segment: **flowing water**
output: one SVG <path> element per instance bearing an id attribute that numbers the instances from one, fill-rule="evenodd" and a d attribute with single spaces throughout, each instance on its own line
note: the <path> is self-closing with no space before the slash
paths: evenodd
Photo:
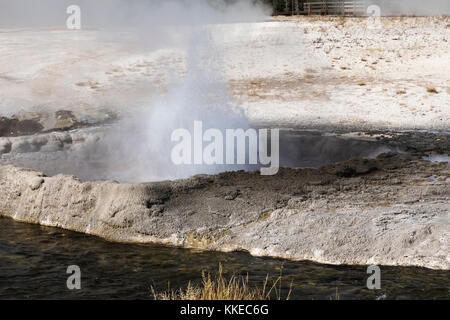
<path id="1" fill-rule="evenodd" d="M 166 290 L 169 282 L 172 289 L 186 286 L 189 281 L 197 282 L 201 280 L 201 270 L 217 272 L 219 263 L 223 265 L 225 273 L 229 275 L 233 273 L 248 274 L 252 285 L 261 287 L 267 274 L 273 282 L 282 271 L 282 296 L 287 294 L 292 285 L 291 299 L 450 299 L 450 271 L 438 271 L 420 268 L 402 267 L 381 267 L 381 290 L 368 290 L 366 284 L 368 275 L 366 266 L 340 266 L 324 265 L 308 262 L 296 262 L 270 258 L 258 258 L 242 252 L 230 253 L 205 252 L 152 245 L 146 245 L 111 243 L 96 237 L 54 228 L 21 223 L 5 218 L 0 218 L 0 299 L 153 299 L 149 289 L 153 286 L 158 290 Z M 71 291 L 67 289 L 66 282 L 69 276 L 66 271 L 69 265 L 78 265 L 81 269 L 81 290 Z"/>

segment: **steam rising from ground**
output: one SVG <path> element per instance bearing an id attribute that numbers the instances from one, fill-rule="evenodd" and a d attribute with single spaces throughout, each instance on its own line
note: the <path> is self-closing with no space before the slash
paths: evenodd
<path id="1" fill-rule="evenodd" d="M 227 88 L 220 69 L 220 53 L 215 48 L 208 30 L 199 25 L 192 33 L 187 56 L 187 72 L 182 82 L 169 87 L 167 95 L 157 100 L 148 111 L 144 111 L 121 122 L 119 126 L 115 126 L 105 139 L 99 142 L 94 148 L 90 147 L 85 154 L 103 154 L 108 155 L 105 161 L 109 166 L 111 172 L 122 181 L 143 181 L 182 178 L 201 173 L 217 173 L 223 171 L 245 169 L 247 166 L 227 165 L 206 166 L 200 165 L 174 165 L 171 161 L 171 149 L 174 144 L 171 140 L 171 133 L 178 128 L 188 129 L 192 134 L 194 121 L 199 120 L 203 122 L 204 130 L 211 128 L 219 129 L 224 133 L 226 129 L 239 128 L 246 129 L 250 127 L 247 119 L 241 110 L 235 108 L 227 93 Z"/>
<path id="2" fill-rule="evenodd" d="M 244 169 L 240 166 L 226 167 L 176 166 L 171 163 L 171 132 L 179 128 L 191 129 L 195 120 L 202 120 L 205 128 L 227 129 L 232 128 L 248 128 L 249 124 L 245 116 L 235 108 L 227 93 L 225 82 L 222 78 L 221 61 L 221 52 L 216 48 L 207 24 L 259 21 L 265 20 L 270 12 L 267 7 L 249 1 L 195 0 L 143 1 L 107 0 L 93 1 L 81 0 L 76 3 L 81 9 L 82 29 L 91 28 L 103 30 L 95 35 L 108 43 L 120 43 L 121 47 L 137 49 L 145 55 L 155 50 L 175 46 L 185 52 L 185 70 L 171 70 L 176 67 L 168 63 L 164 68 L 164 74 L 170 78 L 166 96 L 160 96 L 155 100 L 152 86 L 140 88 L 140 95 L 134 95 L 132 90 L 107 96 L 96 97 L 95 105 L 121 104 L 122 119 L 109 129 L 103 139 L 90 141 L 77 150 L 72 159 L 69 151 L 67 162 L 100 161 L 102 169 L 110 172 L 107 176 L 124 181 L 134 182 L 185 177 L 198 173 L 215 173 L 219 171 Z M 14 1 L 0 0 L 0 28 L 37 28 L 64 29 L 67 17 L 66 8 L 74 2 L 55 0 L 32 1 L 20 0 Z M 84 52 L 93 50 L 89 46 L 92 42 L 84 42 L 83 29 L 78 42 L 76 37 L 70 39 L 71 45 Z M 19 106 L 12 107 L 5 98 L 0 110 L 5 116 L 19 111 Z M 71 97 L 65 84 L 59 89 L 50 85 L 49 90 L 59 96 Z M 89 72 L 93 70 L 75 70 L 71 68 L 64 77 L 72 82 L 78 73 Z M 41 112 L 51 107 L 40 101 L 33 101 L 39 107 L 32 110 Z M 86 174 L 94 169 L 86 165 Z M 134 108 L 132 112 L 125 112 L 130 108 Z M 44 61 L 36 61 L 39 65 Z"/>
<path id="3" fill-rule="evenodd" d="M 261 21 L 267 19 L 270 12 L 267 7 L 256 5 L 251 1 L 221 1 L 202 0 L 128 1 L 122 0 L 76 1 L 82 11 L 82 31 L 65 31 L 66 8 L 74 2 L 67 0 L 42 1 L 22 0 L 0 0 L 0 28 L 11 28 L 49 29 L 54 31 L 39 31 L 17 42 L 22 45 L 26 43 L 31 56 L 0 56 L 0 64 L 8 63 L 6 78 L 0 72 L 0 85 L 7 86 L 0 98 L 0 114 L 10 116 L 22 109 L 26 112 L 65 109 L 72 110 L 85 102 L 98 112 L 100 106 L 120 108 L 121 120 L 109 129 L 103 139 L 83 144 L 75 154 L 68 154 L 65 164 L 98 161 L 106 171 L 105 176 L 132 182 L 184 177 L 197 173 L 213 173 L 225 170 L 244 169 L 237 166 L 227 167 L 175 166 L 170 163 L 171 131 L 178 128 L 192 129 L 194 120 L 202 120 L 206 128 L 248 128 L 249 124 L 245 116 L 234 107 L 234 103 L 227 93 L 222 67 L 224 56 L 215 42 L 249 32 L 243 24 L 236 28 L 221 31 L 205 25 L 217 23 Z M 184 52 L 182 67 L 168 60 L 158 61 L 158 68 L 164 71 L 155 77 L 168 78 L 165 95 L 155 94 L 155 89 L 146 78 L 122 86 L 117 83 L 124 79 L 112 76 L 104 81 L 105 87 L 99 92 L 83 87 L 78 92 L 75 83 L 81 79 L 85 80 L 97 76 L 106 78 L 104 64 L 116 62 L 118 48 L 125 53 L 118 58 L 129 57 L 129 53 L 147 55 L 175 47 L 178 52 Z M 423 2 L 409 1 L 379 1 L 382 15 L 403 14 L 448 14 L 450 3 L 446 1 Z M 16 34 L 6 29 L 9 48 L 14 48 Z M 63 63 L 53 64 L 49 63 L 54 57 L 59 58 L 64 55 Z M 43 43 L 52 45 L 44 48 L 38 42 L 44 38 L 52 40 Z M 87 166 L 84 176 L 88 176 L 95 168 Z M 281 34 L 276 34 L 275 41 L 279 41 Z M 54 32 L 55 28 L 65 30 L 61 32 Z M 173 61 L 179 58 L 168 55 Z M 102 32 L 93 31 L 88 28 L 98 29 Z M 108 88 L 108 81 L 114 83 Z"/>
<path id="4" fill-rule="evenodd" d="M 17 27 L 64 27 L 67 18 L 66 8 L 71 5 L 77 5 L 81 7 L 83 26 L 90 28 L 130 28 L 169 25 L 202 24 L 236 22 L 250 22 L 264 19 L 270 12 L 269 8 L 251 0 L 228 1 L 224 0 L 100 0 L 93 1 L 87 0 L 42 0 L 38 1 L 30 0 L 0 0 L 0 27 L 10 28 Z"/>

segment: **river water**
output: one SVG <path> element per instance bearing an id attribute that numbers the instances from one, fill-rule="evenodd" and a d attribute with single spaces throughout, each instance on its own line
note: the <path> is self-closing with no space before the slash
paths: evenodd
<path id="1" fill-rule="evenodd" d="M 390 267 L 381 266 L 381 290 L 370 290 L 365 286 L 368 276 L 366 267 L 356 266 L 339 266 L 325 265 L 308 262 L 296 262 L 270 258 L 258 258 L 242 252 L 230 253 L 206 252 L 152 245 L 125 244 L 108 242 L 99 238 L 60 229 L 21 223 L 5 218 L 0 218 L 0 299 L 153 299 L 150 291 L 151 285 L 159 291 L 167 289 L 169 281 L 171 288 L 185 287 L 189 281 L 201 281 L 202 270 L 217 272 L 219 263 L 223 265 L 225 273 L 229 275 L 235 272 L 249 276 L 251 284 L 260 287 L 268 274 L 272 282 L 282 273 L 282 297 L 292 288 L 291 299 L 450 299 L 450 271 L 438 271 L 420 268 Z M 81 270 L 81 290 L 70 291 L 65 284 L 69 276 L 66 272 L 69 265 L 78 265 Z"/>

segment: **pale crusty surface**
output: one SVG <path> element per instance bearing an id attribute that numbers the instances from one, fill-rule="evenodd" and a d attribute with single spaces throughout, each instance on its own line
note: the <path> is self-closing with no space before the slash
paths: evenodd
<path id="1" fill-rule="evenodd" d="M 418 266 L 437 269 L 449 269 L 450 191 L 450 163 L 432 163 L 412 157 L 384 154 L 373 160 L 356 159 L 317 169 L 282 169 L 277 176 L 260 176 L 258 172 L 250 173 L 238 172 L 207 176 L 198 176 L 184 180 L 130 185 L 111 181 L 81 182 L 72 176 L 59 175 L 45 178 L 41 173 L 8 165 L 0 167 L 0 214 L 20 221 L 58 227 L 99 236 L 110 240 L 124 242 L 152 242 L 190 248 L 226 251 L 245 250 L 256 256 L 270 256 L 335 264 L 368 264 Z"/>

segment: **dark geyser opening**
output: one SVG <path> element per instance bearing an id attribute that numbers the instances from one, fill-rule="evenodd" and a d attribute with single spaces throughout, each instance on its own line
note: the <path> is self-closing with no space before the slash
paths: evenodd
<path id="1" fill-rule="evenodd" d="M 106 158 L 110 156 L 114 157 L 108 142 L 105 128 L 91 128 L 70 131 L 65 133 L 58 132 L 40 135 L 9 138 L 9 143 L 3 142 L 4 146 L 0 151 L 2 164 L 12 164 L 29 168 L 40 171 L 49 176 L 60 174 L 74 175 L 83 180 L 116 180 L 120 182 L 135 183 L 159 180 L 158 176 L 154 178 L 144 173 L 159 170 L 172 175 L 169 179 L 186 178 L 190 176 L 189 172 L 196 174 L 215 174 L 220 172 L 241 170 L 250 171 L 260 170 L 261 165 L 183 165 L 178 168 L 175 164 L 170 164 L 170 154 L 167 152 L 167 160 L 164 168 L 152 167 L 152 159 L 147 159 L 146 166 L 137 162 L 134 154 L 117 156 L 113 162 Z M 395 151 L 392 146 L 374 139 L 361 138 L 357 135 L 342 135 L 319 132 L 287 130 L 281 130 L 279 138 L 279 161 L 280 167 L 294 168 L 317 167 L 344 161 L 354 157 L 367 158 L 374 158 L 382 153 Z M 127 169 L 139 165 L 143 175 L 133 175 L 134 170 Z M 133 150 L 130 146 L 130 152 L 138 153 L 143 151 L 138 148 Z"/>

